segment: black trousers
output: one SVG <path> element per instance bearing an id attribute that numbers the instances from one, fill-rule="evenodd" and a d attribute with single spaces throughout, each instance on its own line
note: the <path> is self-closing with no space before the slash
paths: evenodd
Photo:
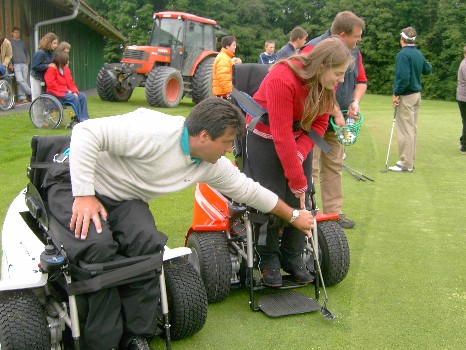
<path id="1" fill-rule="evenodd" d="M 466 150 L 466 101 L 458 101 L 459 108 L 462 121 L 462 134 L 460 138 L 461 149 L 464 150 Z"/>
<path id="2" fill-rule="evenodd" d="M 50 187 L 48 191 L 48 205 L 50 213 L 56 218 L 61 227 L 50 227 L 49 231 L 57 241 L 62 243 L 70 261 L 75 264 L 80 260 L 89 263 L 106 262 L 112 260 L 115 254 L 131 257 L 162 252 L 167 239 L 164 234 L 158 231 L 147 203 L 139 200 L 118 201 L 102 196 L 96 195 L 107 210 L 108 216 L 107 221 L 102 221 L 103 231 L 99 235 L 91 221 L 88 237 L 84 240 L 75 238 L 73 232 L 69 230 L 73 200 L 71 186 L 57 184 Z M 139 335 L 151 337 L 155 334 L 160 293 L 158 277 L 113 288 L 107 288 L 77 297 L 80 316 L 81 330 L 83 349 L 96 350 L 104 350 L 119 346 L 120 338 L 134 335 Z"/>
<path id="3" fill-rule="evenodd" d="M 244 170 L 245 174 L 276 194 L 287 204 L 294 208 L 299 208 L 300 204 L 299 199 L 291 192 L 280 160 L 274 146 L 273 140 L 265 139 L 248 131 L 246 139 L 246 152 Z M 260 269 L 266 269 L 290 266 L 294 260 L 300 259 L 306 245 L 305 234 L 299 230 L 290 225 L 279 227 L 272 225 L 267 228 L 266 245 L 257 244 L 257 250 L 260 256 Z M 311 178 L 312 157 L 308 156 L 303 164 L 307 178 Z M 260 228 L 255 226 L 255 234 L 257 235 Z M 280 231 L 282 231 L 281 244 L 280 243 Z M 306 194 L 306 203 L 308 200 L 308 194 Z"/>

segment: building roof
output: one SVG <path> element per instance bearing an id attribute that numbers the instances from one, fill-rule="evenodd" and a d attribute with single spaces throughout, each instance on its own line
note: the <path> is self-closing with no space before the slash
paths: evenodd
<path id="1" fill-rule="evenodd" d="M 113 26 L 82 0 L 46 0 L 50 3 L 55 7 L 62 10 L 67 14 L 71 14 L 76 7 L 79 1 L 80 5 L 78 12 L 77 19 L 78 20 L 83 23 L 89 27 L 100 33 L 104 36 L 117 41 L 122 42 L 126 40 L 125 36 L 117 29 Z"/>

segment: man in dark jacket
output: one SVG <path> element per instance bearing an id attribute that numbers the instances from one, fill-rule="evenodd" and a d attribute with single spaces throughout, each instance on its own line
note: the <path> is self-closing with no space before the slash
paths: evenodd
<path id="1" fill-rule="evenodd" d="M 299 49 L 305 44 L 308 34 L 303 28 L 299 27 L 295 27 L 290 34 L 290 41 L 277 52 L 276 60 L 284 59 L 294 54 L 299 53 Z"/>
<path id="2" fill-rule="evenodd" d="M 389 170 L 399 172 L 412 172 L 414 169 L 418 112 L 419 112 L 421 101 L 421 92 L 422 87 L 421 78 L 422 74 L 430 74 L 432 70 L 430 63 L 428 63 L 421 52 L 416 48 L 415 43 L 417 33 L 413 27 L 408 27 L 402 30 L 400 40 L 400 44 L 402 48 L 396 57 L 395 66 L 395 72 L 393 96 L 393 104 L 398 107 L 396 112 L 397 130 L 397 135 L 399 155 L 399 159 L 394 166 L 389 167 Z"/>
<path id="3" fill-rule="evenodd" d="M 355 62 L 354 68 L 350 67 L 345 73 L 344 82 L 338 84 L 336 91 L 336 98 L 338 105 L 332 109 L 331 114 L 336 125 L 345 127 L 345 121 L 342 110 L 347 110 L 347 116 L 356 119 L 360 110 L 359 103 L 367 90 L 367 81 L 361 53 L 356 44 L 362 40 L 362 33 L 365 27 L 365 22 L 351 11 L 343 11 L 336 15 L 330 29 L 320 36 L 309 41 L 302 50 L 302 54 L 311 51 L 317 43 L 333 35 L 338 36 L 350 50 Z M 329 122 L 329 127 L 323 137 L 325 141 L 331 145 L 331 151 L 325 154 L 315 147 L 313 153 L 312 173 L 315 185 L 320 178 L 320 189 L 322 201 L 323 213 L 338 213 L 340 217 L 337 221 L 341 227 L 348 229 L 355 227 L 355 222 L 347 218 L 342 212 L 343 199 L 342 176 L 342 170 L 344 154 L 343 146 L 338 141 L 334 131 Z"/>

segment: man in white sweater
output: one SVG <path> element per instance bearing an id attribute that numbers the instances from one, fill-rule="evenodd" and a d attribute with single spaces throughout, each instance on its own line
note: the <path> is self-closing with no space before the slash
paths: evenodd
<path id="1" fill-rule="evenodd" d="M 124 115 L 89 120 L 74 127 L 71 140 L 70 155 L 71 188 L 59 195 L 68 197 L 68 205 L 56 203 L 49 197 L 50 212 L 65 226 L 71 229 L 60 238 L 72 263 L 81 260 L 90 263 L 110 261 L 116 253 L 129 257 L 162 252 L 167 239 L 165 235 L 158 231 L 147 202 L 162 194 L 178 191 L 200 182 L 207 183 L 222 193 L 238 202 L 244 203 L 265 213 L 269 212 L 286 220 L 309 236 L 313 227 L 313 217 L 308 210 L 295 210 L 287 205 L 274 194 L 240 172 L 224 155 L 232 150 L 232 145 L 236 136 L 244 132 L 245 126 L 244 117 L 239 109 L 226 100 L 211 97 L 195 106 L 187 118 L 170 116 L 162 113 L 142 108 Z M 158 278 L 131 284 L 126 288 L 107 288 L 87 296 L 88 310 L 83 329 L 83 338 L 87 349 L 110 349 L 119 346 L 128 349 L 139 349 L 138 345 L 155 335 L 157 317 L 157 301 L 159 297 Z"/>

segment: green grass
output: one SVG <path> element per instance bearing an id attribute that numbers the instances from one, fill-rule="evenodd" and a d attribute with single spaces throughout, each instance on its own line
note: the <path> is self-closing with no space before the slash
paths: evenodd
<path id="1" fill-rule="evenodd" d="M 362 102 L 362 112 L 365 118 L 357 143 L 346 149 L 347 157 L 345 163 L 373 178 L 375 182 L 360 182 L 344 171 L 343 178 L 345 195 L 344 210 L 348 217 L 358 223 L 355 229 L 346 231 L 351 251 L 351 264 L 348 276 L 338 285 L 327 289 L 330 300 L 327 307 L 338 317 L 334 322 L 327 321 L 317 313 L 273 319 L 249 309 L 247 290 L 234 290 L 224 302 L 209 305 L 209 313 L 206 325 L 201 332 L 188 339 L 173 343 L 173 349 L 252 349 L 256 350 L 287 349 L 463 349 L 466 342 L 466 291 L 465 218 L 464 211 L 466 160 L 459 152 L 460 117 L 456 103 L 423 100 L 419 121 L 415 173 L 379 173 L 384 168 L 393 116 L 390 98 L 386 96 L 367 95 Z M 26 113 L 0 112 L 0 218 L 3 218 L 11 201 L 26 184 L 25 170 L 29 159 L 29 143 L 32 135 L 68 133 L 64 130 L 46 131 L 34 129 Z M 181 192 L 163 196 L 150 203 L 158 226 L 169 236 L 169 247 L 183 246 L 184 236 L 191 222 L 193 188 Z M 128 103 L 104 103 L 95 96 L 89 97 L 89 107 L 92 118 L 123 113 L 141 106 L 148 108 L 142 92 L 139 88 Z M 164 110 L 165 113 L 187 115 L 192 105 L 187 99 L 176 109 Z M 393 165 L 397 159 L 397 147 L 395 134 L 389 164 Z M 151 343 L 154 349 L 163 349 L 163 340 L 157 338 Z M 302 292 L 313 295 L 311 288 L 304 288 Z"/>

